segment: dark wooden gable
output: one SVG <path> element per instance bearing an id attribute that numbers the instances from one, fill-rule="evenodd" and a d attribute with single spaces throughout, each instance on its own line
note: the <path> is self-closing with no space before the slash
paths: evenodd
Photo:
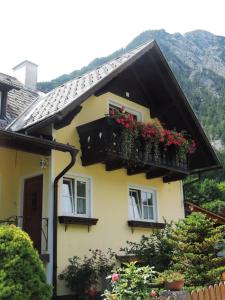
<path id="1" fill-rule="evenodd" d="M 175 129 L 179 131 L 185 131 L 193 137 L 197 143 L 197 152 L 191 157 L 190 166 L 191 172 L 196 172 L 201 170 L 220 167 L 220 164 L 202 128 L 192 109 L 167 63 L 160 50 L 157 45 L 145 53 L 138 59 L 131 64 L 124 70 L 102 88 L 96 91 L 95 95 L 100 95 L 106 92 L 111 92 L 120 96 L 149 108 L 151 113 L 152 118 L 158 118 L 165 128 L 171 129 Z M 126 96 L 126 92 L 129 92 L 129 97 Z"/>

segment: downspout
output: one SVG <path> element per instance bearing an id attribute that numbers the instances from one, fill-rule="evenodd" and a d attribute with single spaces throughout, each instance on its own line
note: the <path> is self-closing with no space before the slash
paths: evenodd
<path id="1" fill-rule="evenodd" d="M 78 152 L 79 151 L 75 149 L 71 149 L 69 152 L 71 156 L 71 160 L 69 164 L 60 172 L 54 180 L 54 192 L 53 197 L 54 201 L 53 206 L 53 299 L 56 299 L 57 293 L 57 229 L 58 219 L 57 221 L 58 213 L 58 184 L 59 180 L 63 177 L 70 168 L 73 167 L 76 161 L 76 156 Z"/>

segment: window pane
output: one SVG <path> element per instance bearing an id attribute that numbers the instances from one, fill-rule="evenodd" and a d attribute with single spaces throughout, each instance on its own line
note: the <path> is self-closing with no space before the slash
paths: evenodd
<path id="1" fill-rule="evenodd" d="M 147 200 L 147 193 L 142 191 L 141 192 L 141 201 L 143 205 L 148 205 Z"/>
<path id="2" fill-rule="evenodd" d="M 153 199 L 153 193 L 148 192 L 144 191 L 141 191 L 141 200 L 143 212 L 143 219 L 146 219 L 153 220 L 154 218 Z"/>
<path id="3" fill-rule="evenodd" d="M 147 201 L 147 205 L 152 206 L 153 206 L 153 194 L 151 193 L 146 193 Z"/>
<path id="4" fill-rule="evenodd" d="M 139 194 L 138 190 L 130 190 L 130 199 L 133 210 L 133 218 L 136 219 L 141 219 L 142 217 L 142 212 L 140 200 Z"/>
<path id="5" fill-rule="evenodd" d="M 79 181 L 77 181 L 77 197 L 86 197 L 86 182 L 84 181 L 85 182 Z"/>
<path id="6" fill-rule="evenodd" d="M 149 219 L 153 220 L 154 218 L 154 212 L 153 207 L 148 207 L 148 219 Z"/>
<path id="7" fill-rule="evenodd" d="M 145 206 L 143 208 L 143 215 L 144 219 L 149 219 L 148 214 L 148 208 L 149 207 Z"/>
<path id="8" fill-rule="evenodd" d="M 62 190 L 63 202 L 63 209 L 64 213 L 70 213 L 74 212 L 74 201 L 73 184 L 73 180 L 71 179 L 64 179 L 63 182 Z"/>
<path id="9" fill-rule="evenodd" d="M 146 219 L 153 220 L 154 218 L 153 211 L 153 207 L 145 206 L 143 208 L 144 219 Z"/>
<path id="10" fill-rule="evenodd" d="M 84 198 L 77 197 L 77 213 L 80 214 L 86 214 L 86 199 Z"/>

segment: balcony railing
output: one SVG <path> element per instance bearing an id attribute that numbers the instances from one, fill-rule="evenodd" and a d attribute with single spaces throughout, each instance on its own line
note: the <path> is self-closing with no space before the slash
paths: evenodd
<path id="1" fill-rule="evenodd" d="M 47 253 L 48 251 L 48 218 L 42 218 L 41 235 L 42 242 L 41 245 L 41 253 Z M 23 229 L 23 216 L 12 216 L 0 221 L 0 225 L 14 225 Z"/>
<path id="2" fill-rule="evenodd" d="M 179 159 L 175 150 L 172 146 L 168 147 L 166 150 L 161 147 L 152 147 L 150 151 L 146 152 L 146 147 L 141 137 L 136 138 L 132 148 L 132 152 L 129 159 L 125 158 L 123 149 L 122 132 L 122 127 L 109 117 L 105 117 L 95 121 L 82 125 L 77 128 L 80 139 L 80 143 L 82 152 L 82 164 L 86 166 L 98 163 L 105 163 L 107 171 L 119 168 L 127 168 L 131 176 L 133 171 L 134 175 L 136 170 L 147 172 L 152 170 L 156 173 L 156 169 L 160 175 L 159 169 L 177 173 L 188 174 L 188 158 L 187 156 L 181 160 Z"/>

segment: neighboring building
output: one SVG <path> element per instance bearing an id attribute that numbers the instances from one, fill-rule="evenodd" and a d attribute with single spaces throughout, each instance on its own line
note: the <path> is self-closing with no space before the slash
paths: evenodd
<path id="1" fill-rule="evenodd" d="M 1 73 L 0 74 L 0 129 L 3 129 L 24 111 L 39 95 L 36 89 L 37 81 L 37 65 L 32 63 L 28 61 L 25 61 L 14 68 L 13 69 L 17 78 Z"/>
<path id="2" fill-rule="evenodd" d="M 199 212 L 205 214 L 208 219 L 210 219 L 215 222 L 216 225 L 225 225 L 225 217 L 222 216 L 222 215 L 215 213 L 212 212 L 193 203 L 188 201 L 185 201 L 185 212 L 187 216 L 193 212 Z"/>
<path id="3" fill-rule="evenodd" d="M 219 167 L 220 165 L 210 144 L 190 106 L 160 50 L 155 42 L 151 42 L 127 53 L 89 73 L 68 82 L 46 94 L 38 97 L 36 101 L 8 126 L 7 131 L 0 131 L 0 220 L 15 216 L 20 216 L 17 221 L 23 220 L 23 228 L 30 234 L 35 246 L 45 260 L 49 281 L 53 283 L 58 296 L 68 294 L 63 282 L 57 280 L 58 276 L 67 265 L 69 257 L 87 255 L 90 248 L 104 250 L 111 248 L 116 251 L 128 241 L 138 241 L 143 234 L 149 234 L 153 228 L 161 228 L 164 220 L 177 220 L 184 217 L 184 209 L 182 189 L 182 179 L 190 173 L 195 173 Z M 107 117 L 110 108 L 116 109 L 125 106 L 126 111 L 130 112 L 136 119 L 146 122 L 156 118 L 167 128 L 187 131 L 197 142 L 197 150 L 188 161 L 181 163 L 175 159 L 175 149 L 169 155 L 151 155 L 143 164 L 142 155 L 143 149 L 138 145 L 133 159 L 126 160 L 118 149 L 120 134 L 118 126 Z M 77 149 L 80 149 L 76 160 Z"/>

